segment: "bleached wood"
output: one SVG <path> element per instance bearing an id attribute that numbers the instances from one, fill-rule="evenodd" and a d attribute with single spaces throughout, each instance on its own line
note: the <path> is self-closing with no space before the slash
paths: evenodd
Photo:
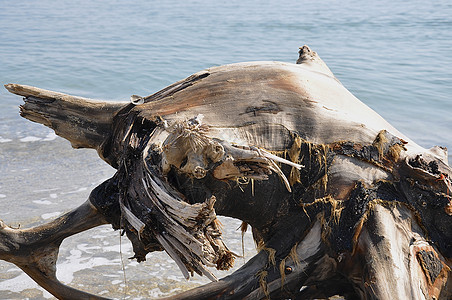
<path id="1" fill-rule="evenodd" d="M 10 92 L 24 97 L 25 102 L 21 107 L 21 115 L 26 118 L 34 122 L 40 123 L 53 129 L 56 134 L 70 141 L 74 148 L 92 148 L 98 150 L 111 134 L 114 117 L 118 111 L 125 107 L 128 103 L 102 101 L 68 95 L 25 85 L 15 84 L 8 84 L 4 86 Z"/>

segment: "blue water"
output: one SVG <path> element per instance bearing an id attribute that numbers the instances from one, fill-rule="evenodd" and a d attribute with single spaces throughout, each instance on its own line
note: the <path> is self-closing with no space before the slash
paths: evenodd
<path id="1" fill-rule="evenodd" d="M 145 96 L 204 68 L 241 61 L 272 60 L 295 62 L 298 48 L 306 43 L 321 56 L 342 83 L 356 96 L 379 113 L 397 128 L 424 147 L 439 145 L 452 148 L 452 4 L 449 0 L 417 1 L 355 1 L 351 0 L 331 1 L 235 1 L 146 1 L 42 0 L 38 1 L 0 0 L 0 84 L 20 83 L 87 97 L 111 100 L 127 100 L 133 94 Z M 41 222 L 49 216 L 44 213 L 62 212 L 83 202 L 93 187 L 112 174 L 113 170 L 100 161 L 91 150 L 72 150 L 67 142 L 53 137 L 49 129 L 20 118 L 17 107 L 22 100 L 0 87 L 0 204 L 3 208 L 0 218 L 9 222 Z"/>
<path id="2" fill-rule="evenodd" d="M 1 1 L 0 20 L 0 83 L 17 82 L 94 98 L 124 100 L 133 94 L 146 95 L 204 68 L 233 62 L 257 60 L 277 60 L 291 62 L 297 59 L 297 48 L 306 43 L 320 54 L 343 84 L 359 98 L 377 111 L 402 131 L 424 146 L 439 144 L 452 147 L 452 100 L 452 1 L 368 1 L 364 6 L 362 1 L 279 1 L 276 6 L 273 1 L 82 1 Z M 11 116 L 15 111 L 8 109 L 18 101 L 2 89 L 0 93 L 1 118 L 4 138 L 9 136 L 17 120 Z"/>

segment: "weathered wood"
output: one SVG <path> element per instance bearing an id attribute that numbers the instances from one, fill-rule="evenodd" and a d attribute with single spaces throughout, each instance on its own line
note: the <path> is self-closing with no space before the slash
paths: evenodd
<path id="1" fill-rule="evenodd" d="M 354 259 L 368 262 L 363 275 L 369 287 L 365 296 L 370 298 L 391 299 L 422 299 L 427 295 L 432 298 L 440 299 L 440 291 L 446 286 L 450 269 L 442 256 L 428 243 L 428 239 L 417 223 L 414 214 L 405 206 L 400 206 L 376 203 L 374 207 L 369 211 L 366 222 L 358 238 L 356 255 L 362 259 Z M 425 252 L 431 254 L 431 260 L 424 264 L 419 263 L 419 255 Z M 434 278 L 430 280 L 426 275 L 431 271 L 435 272 Z"/>
<path id="2" fill-rule="evenodd" d="M 422 299 L 448 299 L 452 293 L 451 265 L 452 253 L 452 201 L 451 168 L 448 164 L 446 150 L 439 147 L 424 149 L 402 134 L 343 87 L 316 53 L 303 46 L 297 64 L 274 62 L 241 63 L 211 68 L 195 74 L 147 97 L 132 96 L 132 104 L 107 104 L 19 85 L 6 85 L 9 90 L 26 97 L 21 113 L 25 117 L 50 127 L 77 147 L 94 147 L 103 159 L 117 169 L 117 173 L 92 192 L 89 200 L 115 229 L 123 228 L 132 242 L 136 260 L 143 261 L 149 252 L 165 250 L 176 262 L 185 276 L 195 272 L 216 280 L 205 267 L 214 266 L 220 269 L 230 268 L 235 257 L 223 243 L 215 221 L 216 214 L 237 218 L 250 225 L 260 252 L 244 266 L 226 278 L 178 295 L 173 299 L 196 299 L 327 298 L 338 294 L 348 298 L 375 299 L 409 298 Z M 43 229 L 37 228 L 30 231 L 39 234 Z M 7 236 L 0 245 L 11 242 Z"/>
<path id="3" fill-rule="evenodd" d="M 29 86 L 16 84 L 8 84 L 4 86 L 10 92 L 24 97 L 25 104 L 21 106 L 21 116 L 22 116 L 34 122 L 40 123 L 53 129 L 56 134 L 70 141 L 74 148 L 92 148 L 98 150 L 104 141 L 111 135 L 113 118 L 118 111 L 126 105 L 125 103 L 115 102 L 108 102 L 73 96 Z"/>
<path id="4" fill-rule="evenodd" d="M 29 229 L 15 229 L 8 226 L 0 220 L 0 259 L 13 263 L 20 268 L 26 273 L 36 282 L 56 297 L 60 299 L 107 299 L 102 297 L 97 296 L 69 287 L 61 283 L 56 277 L 56 265 L 59 248 L 63 240 L 70 236 L 103 224 L 108 224 L 101 214 L 94 207 L 89 201 L 88 201 L 76 209 L 61 216 L 50 223 Z"/>

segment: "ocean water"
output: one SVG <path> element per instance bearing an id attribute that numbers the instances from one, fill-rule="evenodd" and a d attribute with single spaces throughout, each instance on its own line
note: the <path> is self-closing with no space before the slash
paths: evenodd
<path id="1" fill-rule="evenodd" d="M 271 60 L 295 62 L 299 46 L 307 44 L 321 56 L 342 83 L 356 96 L 379 113 L 397 128 L 424 147 L 439 145 L 452 149 L 452 5 L 449 0 L 417 1 L 324 1 L 235 1 L 148 1 L 42 0 L 38 1 L 0 0 L 0 84 L 19 83 L 86 97 L 116 101 L 128 100 L 131 94 L 146 96 L 203 68 L 241 61 Z M 22 100 L 0 87 L 0 219 L 13 226 L 27 227 L 45 222 L 83 203 L 93 188 L 113 174 L 114 170 L 101 161 L 93 150 L 73 150 L 67 141 L 55 136 L 50 129 L 21 118 L 17 112 Z M 204 278 L 198 277 L 186 282 L 173 262 L 163 253 L 148 255 L 148 261 L 141 264 L 128 260 L 132 253 L 130 244 L 106 225 L 69 239 L 63 243 L 58 264 L 58 276 L 64 283 L 108 297 L 130 299 L 149 299 L 171 294 L 208 281 Z M 42 299 L 52 297 L 10 264 L 0 261 L 0 299 Z M 241 236 L 236 229 L 241 222 L 223 218 L 227 243 L 236 253 L 242 253 Z M 255 253 L 250 236 L 245 235 L 245 259 L 238 259 L 237 268 Z"/>

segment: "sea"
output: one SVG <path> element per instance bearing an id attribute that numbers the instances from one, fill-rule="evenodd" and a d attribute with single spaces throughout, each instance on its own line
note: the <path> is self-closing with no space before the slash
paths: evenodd
<path id="1" fill-rule="evenodd" d="M 65 0 L 51 1 L 0 0 L 0 84 L 18 83 L 90 98 L 114 101 L 128 101 L 132 94 L 146 96 L 207 67 L 246 61 L 273 61 L 296 62 L 299 47 L 307 44 L 320 55 L 341 82 L 356 96 L 417 143 L 427 148 L 438 145 L 452 149 L 452 4 L 450 0 L 411 1 L 389 0 L 292 1 L 238 0 L 219 1 L 195 0 L 175 1 Z M 114 174 L 114 170 L 101 160 L 94 150 L 72 149 L 69 143 L 56 135 L 48 128 L 21 118 L 19 114 L 20 97 L 9 93 L 0 85 L 0 219 L 10 226 L 24 228 L 45 223 L 83 203 L 93 188 Z M 174 262 L 164 252 L 149 254 L 146 261 L 140 264 L 130 259 L 133 253 L 128 239 L 106 225 L 69 238 L 61 245 L 57 275 L 63 283 L 101 296 L 118 299 L 153 299 L 170 295 L 208 282 L 207 278 L 198 276 L 186 281 Z M 0 266 L 0 299 L 53 299 L 51 295 L 38 286 L 14 265 L 1 261 Z M 242 256 L 236 260 L 236 270 L 256 253 L 250 233 L 246 233 L 243 240 L 239 229 L 240 221 L 222 217 L 225 240 L 232 250 Z M 226 276 L 229 272 L 216 272 L 218 277 Z"/>

